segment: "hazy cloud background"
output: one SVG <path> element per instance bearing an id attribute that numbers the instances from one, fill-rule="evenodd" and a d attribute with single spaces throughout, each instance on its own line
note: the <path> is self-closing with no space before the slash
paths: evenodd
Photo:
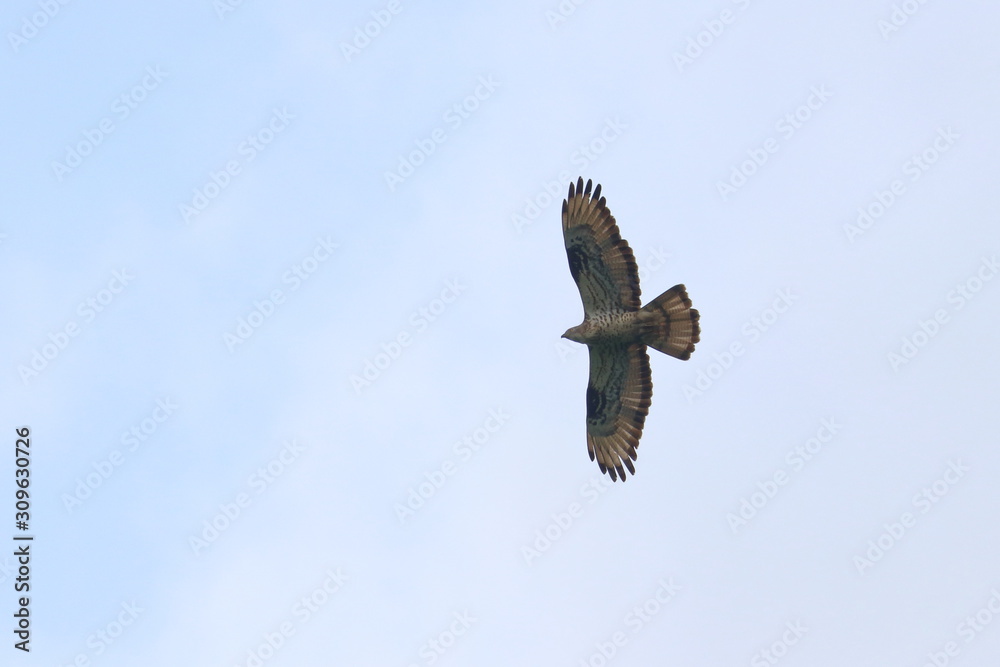
<path id="1" fill-rule="evenodd" d="M 8 448 L 0 466 L 13 536 L 14 428 L 31 427 L 32 652 L 13 650 L 14 559 L 1 558 L 6 662 L 28 665 L 771 665 L 993 664 L 1000 654 L 996 406 L 1000 233 L 997 203 L 999 10 L 987 3 L 847 2 L 824 6 L 786 2 L 513 2 L 487 8 L 458 3 L 109 2 L 98 4 L 18 1 L 3 10 L 4 147 L 0 257 L 4 281 L 2 345 L 8 356 L 2 384 Z M 689 363 L 653 355 L 654 397 L 633 479 L 611 487 L 587 457 L 584 432 L 586 351 L 558 338 L 583 315 L 562 246 L 558 207 L 571 178 L 599 181 L 642 269 L 645 300 L 682 281 L 702 315 L 702 340 Z"/>

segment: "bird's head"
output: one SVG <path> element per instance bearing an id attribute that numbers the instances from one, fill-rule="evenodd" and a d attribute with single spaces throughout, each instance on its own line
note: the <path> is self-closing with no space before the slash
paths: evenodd
<path id="1" fill-rule="evenodd" d="M 562 336 L 562 337 L 578 343 L 585 343 L 586 324 L 581 324 L 567 330 Z"/>

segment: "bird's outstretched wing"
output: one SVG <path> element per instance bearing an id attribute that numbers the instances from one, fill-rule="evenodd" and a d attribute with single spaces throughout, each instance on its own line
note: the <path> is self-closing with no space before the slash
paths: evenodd
<path id="1" fill-rule="evenodd" d="M 633 253 L 627 242 L 621 238 L 615 219 L 611 214 L 601 193 L 600 185 L 591 193 L 592 181 L 588 179 L 585 190 L 583 182 L 579 177 L 575 190 L 572 182 L 562 208 L 562 222 L 564 237 L 571 273 L 580 291 L 586 316 L 591 313 L 605 311 L 634 311 L 640 308 L 640 292 L 638 272 Z"/>
<path id="2" fill-rule="evenodd" d="M 625 468 L 633 475 L 635 471 L 632 461 L 636 459 L 636 451 L 651 400 L 652 386 L 649 360 L 644 344 L 607 343 L 590 345 L 590 372 L 586 398 L 587 410 L 587 434 L 588 450 L 591 460 L 596 459 L 602 472 L 608 473 L 613 480 L 626 477 Z"/>

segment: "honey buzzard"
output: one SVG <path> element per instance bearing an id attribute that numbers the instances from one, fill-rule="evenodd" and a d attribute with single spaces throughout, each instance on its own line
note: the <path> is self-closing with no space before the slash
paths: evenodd
<path id="1" fill-rule="evenodd" d="M 598 185 L 592 190 L 592 182 L 579 179 L 576 184 L 571 183 L 562 208 L 562 226 L 571 274 L 579 289 L 584 307 L 584 322 L 564 332 L 563 337 L 588 346 L 590 359 L 589 381 L 586 394 L 588 451 L 592 461 L 596 458 L 601 471 L 615 480 L 626 478 L 625 468 L 634 475 L 634 460 L 652 395 L 652 385 L 647 346 L 682 360 L 688 360 L 700 336 L 699 317 L 682 284 L 672 287 L 642 308 L 638 272 L 632 249 L 622 237 Z"/>

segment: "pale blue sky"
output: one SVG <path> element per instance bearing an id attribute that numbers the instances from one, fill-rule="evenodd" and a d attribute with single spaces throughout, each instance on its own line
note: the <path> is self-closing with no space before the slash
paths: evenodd
<path id="1" fill-rule="evenodd" d="M 211 2 L 63 4 L 45 0 L 16 2 L 3 11 L 4 145 L 0 263 L 5 281 L 2 396 L 9 445 L 20 425 L 32 428 L 32 652 L 12 649 L 13 557 L 0 557 L 0 604 L 8 621 L 2 662 L 17 665 L 530 665 L 922 665 L 943 654 L 961 666 L 993 664 L 1000 655 L 997 431 L 1000 219 L 996 198 L 1000 10 L 984 3 L 600 2 L 517 1 L 485 9 L 458 3 L 281 3 L 247 0 L 225 13 Z M 641 267 L 644 301 L 683 281 L 702 316 L 702 340 L 688 363 L 653 353 L 654 395 L 633 479 L 611 486 L 587 457 L 584 428 L 587 355 L 558 336 L 583 316 L 562 245 L 558 204 L 577 175 L 598 181 Z M 13 455 L 0 460 L 0 477 L 13 489 Z"/>

